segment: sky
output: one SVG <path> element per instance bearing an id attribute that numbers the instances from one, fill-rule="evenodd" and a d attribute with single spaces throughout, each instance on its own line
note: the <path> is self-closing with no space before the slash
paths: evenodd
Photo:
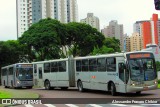
<path id="1" fill-rule="evenodd" d="M 123 24 L 124 29 L 124 33 L 126 33 L 130 36 L 133 32 L 133 25 L 136 21 L 145 20 L 150 20 L 150 17 L 151 19 L 153 13 L 155 13 L 159 15 L 159 19 L 160 17 L 160 11 L 154 9 L 154 0 L 77 0 L 78 6 L 78 13 L 79 21 L 87 17 L 87 13 L 93 13 L 94 15 L 95 16 L 99 18 L 100 22 L 100 27 L 101 29 L 110 24 L 108 23 L 112 20 L 117 20 L 118 22 L 118 24 Z M 17 39 L 16 20 L 16 0 L 0 0 L 0 41 L 12 40 L 16 40 Z"/>

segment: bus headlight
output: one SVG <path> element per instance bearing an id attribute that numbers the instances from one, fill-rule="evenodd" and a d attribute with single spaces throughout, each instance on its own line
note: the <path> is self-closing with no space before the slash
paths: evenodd
<path id="1" fill-rule="evenodd" d="M 133 83 L 130 85 L 135 86 L 135 84 Z"/>
<path id="2" fill-rule="evenodd" d="M 17 80 L 17 84 L 20 84 L 20 81 Z"/>
<path id="3" fill-rule="evenodd" d="M 157 81 L 154 81 L 154 84 L 157 84 Z"/>

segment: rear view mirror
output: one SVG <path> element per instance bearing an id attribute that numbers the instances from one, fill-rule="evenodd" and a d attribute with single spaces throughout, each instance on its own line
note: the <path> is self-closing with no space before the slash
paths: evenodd
<path id="1" fill-rule="evenodd" d="M 160 10 L 160 0 L 154 0 L 155 9 L 158 10 Z"/>

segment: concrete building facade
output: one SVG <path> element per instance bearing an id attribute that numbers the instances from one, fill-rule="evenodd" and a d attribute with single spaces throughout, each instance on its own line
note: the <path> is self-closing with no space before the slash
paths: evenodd
<path id="1" fill-rule="evenodd" d="M 120 40 L 120 47 L 122 51 L 124 47 L 123 44 L 123 34 L 124 36 L 123 29 L 123 24 L 117 24 L 119 23 L 115 20 L 113 20 L 109 22 L 109 26 L 108 26 L 103 29 L 102 30 L 101 32 L 103 33 L 105 37 L 114 37 L 119 40 Z"/>
<path id="2" fill-rule="evenodd" d="M 17 15 L 17 37 L 19 37 L 19 35 L 22 35 L 24 31 L 25 32 L 28 28 L 29 27 L 30 27 L 32 23 L 32 0 L 18 0 L 16 1 L 17 7 L 16 9 L 17 13 L 16 11 Z"/>
<path id="3" fill-rule="evenodd" d="M 143 49 L 142 36 L 138 33 L 133 33 L 131 37 L 130 38 L 130 51 L 141 51 Z"/>
<path id="4" fill-rule="evenodd" d="M 17 7 L 17 38 L 21 36 L 32 24 L 37 22 L 41 19 L 47 18 L 48 17 L 59 20 L 59 21 L 63 23 L 74 22 L 72 21 L 77 22 L 78 20 L 78 9 L 77 0 L 18 0 L 16 1 Z"/>
<path id="5" fill-rule="evenodd" d="M 123 41 L 125 42 L 123 42 L 124 50 L 122 51 L 126 52 L 130 52 L 131 51 L 130 48 L 130 38 L 127 34 L 124 34 L 123 38 L 124 37 Z"/>
<path id="6" fill-rule="evenodd" d="M 143 44 L 143 48 L 145 49 L 147 44 L 155 44 L 159 46 L 160 46 L 160 21 L 158 19 L 158 14 L 153 14 L 151 19 L 150 20 L 138 21 L 134 24 L 134 32 L 136 32 L 140 34 L 141 36 L 142 34 Z"/>
<path id="7" fill-rule="evenodd" d="M 81 23 L 84 23 L 88 24 L 94 28 L 96 28 L 99 32 L 100 30 L 99 18 L 93 15 L 95 14 L 91 13 L 88 13 L 87 16 L 87 18 L 83 19 L 80 20 Z"/>

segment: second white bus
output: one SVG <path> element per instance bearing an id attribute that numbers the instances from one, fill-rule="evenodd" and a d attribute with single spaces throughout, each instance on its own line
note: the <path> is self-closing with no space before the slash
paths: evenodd
<path id="1" fill-rule="evenodd" d="M 124 53 L 110 54 L 91 56 L 81 57 L 71 58 L 61 59 L 46 61 L 38 62 L 34 62 L 34 81 L 35 85 L 44 86 L 46 90 L 47 89 L 56 88 L 54 87 L 59 87 L 63 89 L 67 89 L 69 87 L 77 87 L 80 92 L 84 91 L 84 89 L 102 90 L 106 91 L 110 91 L 112 95 L 116 95 L 117 92 L 126 93 L 132 92 L 136 92 L 138 94 L 142 93 L 141 92 L 141 91 L 157 89 L 157 77 L 156 66 L 154 57 L 153 53 L 147 52 L 132 52 L 128 53 Z"/>

